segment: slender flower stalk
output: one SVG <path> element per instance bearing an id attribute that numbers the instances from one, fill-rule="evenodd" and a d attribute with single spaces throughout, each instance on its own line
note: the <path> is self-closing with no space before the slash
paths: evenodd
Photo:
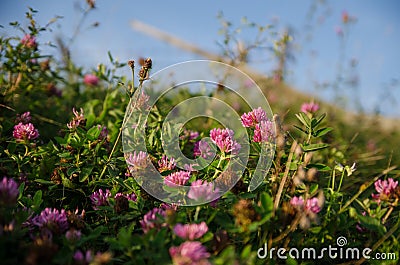
<path id="1" fill-rule="evenodd" d="M 145 61 L 140 73 L 139 74 L 139 85 L 138 89 L 135 89 L 134 84 L 134 61 L 132 60 L 128 61 L 128 65 L 130 66 L 132 73 L 132 85 L 131 89 L 128 94 L 129 94 L 130 100 L 132 100 L 132 99 L 137 92 L 135 91 L 139 91 L 139 95 L 137 96 L 137 100 L 141 95 L 141 93 L 143 82 L 149 78 L 150 71 L 152 67 L 152 62 L 151 58 L 147 58 Z M 126 124 L 122 124 L 119 131 L 117 138 L 114 143 L 113 147 L 104 166 L 99 178 L 101 179 L 105 173 L 107 168 L 107 164 L 111 161 L 112 156 L 115 150 L 120 138 L 122 134 L 122 130 Z M 147 105 L 148 97 L 146 101 L 146 95 L 144 94 L 142 98 Z M 136 104 L 135 102 L 134 107 Z"/>

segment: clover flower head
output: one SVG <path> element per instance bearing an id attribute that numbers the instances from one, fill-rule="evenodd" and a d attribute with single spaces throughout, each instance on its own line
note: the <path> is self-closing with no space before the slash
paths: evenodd
<path id="1" fill-rule="evenodd" d="M 117 197 L 124 197 L 128 200 L 131 201 L 135 201 L 133 202 L 137 201 L 137 197 L 135 193 L 133 192 L 130 194 L 124 194 L 120 192 L 119 192 L 114 196 L 115 200 Z"/>
<path id="2" fill-rule="evenodd" d="M 170 187 L 177 187 L 181 185 L 185 185 L 188 181 L 190 177 L 190 172 L 186 171 L 179 171 L 170 174 L 164 178 L 164 184 Z"/>
<path id="3" fill-rule="evenodd" d="M 92 74 L 86 74 L 84 77 L 83 81 L 86 85 L 93 86 L 97 86 L 99 81 L 99 79 L 96 75 Z"/>
<path id="4" fill-rule="evenodd" d="M 31 219 L 30 224 L 34 227 L 38 227 L 42 234 L 46 234 L 51 237 L 53 233 L 56 234 L 60 234 L 66 231 L 69 226 L 68 222 L 67 215 L 64 209 L 59 210 L 57 209 L 45 208 L 40 214 L 36 216 Z"/>
<path id="5" fill-rule="evenodd" d="M 216 200 L 219 196 L 219 188 L 214 188 L 214 186 L 212 182 L 202 181 L 203 180 L 198 180 L 191 183 L 191 186 L 187 195 L 190 199 L 194 200 L 199 202 L 212 201 Z"/>
<path id="6" fill-rule="evenodd" d="M 268 120 L 264 120 L 259 123 L 255 125 L 253 140 L 255 142 L 268 142 L 272 140 L 275 137 L 274 126 L 273 122 L 272 122 Z"/>
<path id="7" fill-rule="evenodd" d="M 398 185 L 398 181 L 394 181 L 394 179 L 393 178 L 389 178 L 386 180 L 380 180 L 382 179 L 377 180 L 374 184 L 375 190 L 379 193 L 375 194 L 372 194 L 372 196 L 375 200 L 379 202 L 382 200 L 386 200 L 390 199 L 391 196 L 396 193 L 396 190 Z"/>
<path id="8" fill-rule="evenodd" d="M 38 44 L 37 45 L 36 39 L 35 37 L 29 34 L 27 34 L 20 40 L 22 41 L 20 41 L 23 46 L 30 49 L 34 49 L 37 48 Z"/>
<path id="9" fill-rule="evenodd" d="M 195 157 L 201 157 L 205 159 L 213 157 L 213 155 L 214 155 L 210 146 L 207 141 L 201 140 L 199 141 L 198 141 L 194 144 L 193 153 Z"/>
<path id="10" fill-rule="evenodd" d="M 174 169 L 176 167 L 176 163 L 174 158 L 168 159 L 169 158 L 165 155 L 163 155 L 161 159 L 158 162 L 158 168 L 159 172 L 169 171 Z"/>
<path id="11" fill-rule="evenodd" d="M 21 114 L 17 114 L 16 124 L 17 123 L 23 122 L 21 123 L 26 124 L 30 123 L 31 119 L 30 112 L 28 111 L 29 112 L 24 112 L 24 113 L 20 115 Z"/>
<path id="12" fill-rule="evenodd" d="M 256 127 L 254 126 L 262 121 L 266 121 L 267 119 L 268 121 L 266 112 L 260 107 L 257 108 L 247 113 L 244 113 L 241 117 L 241 122 L 244 127 Z"/>
<path id="13" fill-rule="evenodd" d="M 173 230 L 176 235 L 185 240 L 189 240 L 192 241 L 196 239 L 200 238 L 208 231 L 208 227 L 206 223 L 204 222 L 199 223 L 201 224 L 176 224 Z"/>
<path id="14" fill-rule="evenodd" d="M 16 182 L 11 178 L 3 177 L 2 181 L 0 183 L 0 205 L 2 204 L 7 205 L 11 205 L 16 204 L 19 193 L 18 186 Z"/>
<path id="15" fill-rule="evenodd" d="M 320 106 L 316 103 L 312 102 L 308 103 L 303 103 L 300 108 L 301 112 L 308 114 L 306 113 L 314 113 L 319 110 Z"/>
<path id="16" fill-rule="evenodd" d="M 155 228 L 159 229 L 164 226 L 166 225 L 163 219 L 165 218 L 166 214 L 165 210 L 164 210 L 160 208 L 154 208 L 145 214 L 143 218 L 140 222 L 142 228 L 144 232 L 145 233 L 149 232 L 151 229 Z"/>
<path id="17" fill-rule="evenodd" d="M 91 202 L 92 200 L 93 209 L 97 210 L 99 209 L 98 206 L 104 206 L 109 205 L 108 198 L 111 197 L 111 193 L 110 190 L 106 189 L 105 193 L 102 189 L 98 189 L 100 190 L 94 192 L 90 197 Z"/>
<path id="18" fill-rule="evenodd" d="M 132 170 L 146 168 L 148 164 L 147 157 L 148 156 L 146 152 L 142 151 L 136 152 L 135 150 L 133 153 L 129 153 L 126 159 L 126 161 L 130 167 L 130 169 L 134 169 Z"/>
<path id="19" fill-rule="evenodd" d="M 80 108 L 80 112 L 79 112 L 74 108 L 73 107 L 73 112 L 74 116 L 72 121 L 67 124 L 67 127 L 70 129 L 75 129 L 80 126 L 84 126 L 86 122 L 85 115 L 84 117 L 84 112 L 82 108 Z"/>
<path id="20" fill-rule="evenodd" d="M 31 123 L 29 123 L 25 124 L 21 122 L 14 126 L 13 136 L 17 141 L 32 140 L 33 140 L 39 137 L 39 133 L 37 129 L 35 129 L 34 125 Z"/>
<path id="21" fill-rule="evenodd" d="M 213 143 L 216 144 L 219 149 L 223 152 L 227 153 L 231 152 L 233 154 L 238 154 L 239 151 L 241 147 L 239 143 L 238 143 L 233 139 L 234 131 L 230 129 L 226 128 L 226 129 L 215 128 L 210 131 L 210 137 Z"/>
<path id="22" fill-rule="evenodd" d="M 174 264 L 179 265 L 208 265 L 210 264 L 207 259 L 210 257 L 210 253 L 208 253 L 205 247 L 200 242 L 194 241 L 188 241 L 183 243 L 177 247 L 171 247 L 169 250 L 170 255 Z"/>

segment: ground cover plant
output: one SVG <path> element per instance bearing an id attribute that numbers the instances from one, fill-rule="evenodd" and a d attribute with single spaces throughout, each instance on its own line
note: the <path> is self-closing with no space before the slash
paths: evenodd
<path id="1" fill-rule="evenodd" d="M 243 129 L 248 134 L 249 150 L 248 162 L 238 181 L 235 170 L 230 170 L 229 163 L 243 146 L 239 144 L 239 132 L 226 128 L 207 118 L 193 119 L 179 133 L 179 149 L 188 157 L 212 162 L 201 170 L 192 164 L 180 169 L 176 158 L 165 155 L 162 140 L 164 122 L 172 107 L 197 94 L 186 88 L 152 106 L 147 105 L 150 97 L 142 87 L 146 82 L 151 86 L 151 69 L 157 58 L 138 59 L 120 63 L 109 54 L 112 68 L 102 64 L 92 69 L 80 68 L 67 58 L 60 62 L 52 55 L 43 54 L 39 34 L 49 28 L 37 25 L 34 18 L 36 11 L 31 9 L 26 13 L 30 26 L 26 29 L 12 23 L 20 32 L 16 36 L 0 38 L 0 249 L 1 264 L 340 264 L 397 264 L 399 259 L 400 215 L 399 207 L 400 193 L 398 162 L 394 154 L 391 159 L 384 151 L 393 149 L 393 139 L 399 139 L 395 132 L 377 147 L 373 137 L 380 131 L 363 132 L 359 139 L 351 139 L 356 130 L 344 122 L 335 120 L 329 108 L 309 99 L 286 106 L 276 105 L 278 115 L 270 117 L 266 109 L 235 106 Z M 130 124 L 131 130 L 144 130 L 148 136 L 145 140 L 146 150 L 123 150 L 124 117 L 128 108 L 138 116 L 145 110 L 150 112 L 145 124 Z M 196 202 L 191 206 L 163 202 L 154 197 L 139 185 L 138 176 L 145 180 L 150 164 L 163 176 L 160 191 Z M 253 192 L 248 189 L 264 145 L 273 145 L 272 163 L 261 184 Z M 208 96 L 229 100 L 233 96 L 216 84 Z M 211 181 L 217 178 L 221 187 L 229 187 L 229 191 L 221 196 Z M 261 86 L 283 86 L 271 80 L 260 80 Z M 180 195 L 175 189 L 179 185 L 188 186 L 188 192 Z M 355 249 L 360 249 L 359 256 L 346 256 L 346 249 L 351 249 L 351 255 L 356 255 Z M 330 253 L 321 251 L 329 246 L 337 249 Z M 117 75 L 121 71 L 134 75 Z M 203 137 L 210 137 L 208 142 L 202 141 Z"/>

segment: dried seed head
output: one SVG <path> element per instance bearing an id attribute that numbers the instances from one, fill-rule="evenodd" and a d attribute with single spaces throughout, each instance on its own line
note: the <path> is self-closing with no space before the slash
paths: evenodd
<path id="1" fill-rule="evenodd" d="M 315 168 L 310 168 L 307 172 L 307 173 L 306 177 L 307 181 L 315 181 L 318 173 L 318 170 Z"/>
<path id="2" fill-rule="evenodd" d="M 223 190 L 226 190 L 232 188 L 233 185 L 237 178 L 237 175 L 230 169 L 228 169 L 220 174 L 220 175 L 215 181 L 216 185 L 220 187 L 222 187 Z"/>
<path id="3" fill-rule="evenodd" d="M 140 66 L 143 66 L 145 62 L 145 58 L 141 57 L 140 57 L 138 61 Z"/>
<path id="4" fill-rule="evenodd" d="M 233 210 L 233 214 L 235 218 L 236 223 L 240 226 L 245 230 L 247 230 L 249 225 L 254 221 L 258 220 L 261 218 L 260 217 L 256 212 L 251 201 L 245 199 L 241 199 L 234 205 Z"/>
<path id="5" fill-rule="evenodd" d="M 138 74 L 140 79 L 143 80 L 146 78 L 146 73 L 147 71 L 142 67 L 139 72 L 139 74 Z"/>
<path id="6" fill-rule="evenodd" d="M 134 62 L 135 64 L 134 60 L 130 60 L 129 59 L 128 64 L 133 70 L 134 66 Z"/>
<path id="7" fill-rule="evenodd" d="M 144 62 L 143 67 L 147 70 L 152 68 L 152 62 L 151 58 L 147 58 Z"/>
<path id="8" fill-rule="evenodd" d="M 62 179 L 60 171 L 63 171 L 59 168 L 55 168 L 51 176 L 51 181 L 59 185 L 60 184 L 62 183 Z"/>
<path id="9" fill-rule="evenodd" d="M 86 0 L 87 3 L 91 9 L 95 8 L 95 0 Z"/>
<path id="10" fill-rule="evenodd" d="M 310 163 L 312 159 L 313 155 L 311 152 L 309 152 L 305 154 L 304 159 L 304 164 L 306 165 Z"/>
<path id="11" fill-rule="evenodd" d="M 129 203 L 128 199 L 124 196 L 118 196 L 115 198 L 115 202 L 114 209 L 117 214 L 118 214 L 128 210 L 129 208 Z"/>
<path id="12" fill-rule="evenodd" d="M 227 246 L 231 243 L 227 232 L 224 230 L 218 230 L 214 235 L 212 240 L 211 243 L 211 248 L 215 254 L 216 254 L 223 250 Z"/>
<path id="13" fill-rule="evenodd" d="M 297 171 L 297 174 L 294 176 L 293 181 L 296 186 L 298 186 L 303 184 L 303 180 L 305 179 L 306 173 L 303 167 L 301 166 L 300 165 Z"/>

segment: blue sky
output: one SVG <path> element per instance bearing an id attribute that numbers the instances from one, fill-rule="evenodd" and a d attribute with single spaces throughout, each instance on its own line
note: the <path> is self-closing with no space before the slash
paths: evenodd
<path id="1" fill-rule="evenodd" d="M 250 20 L 261 25 L 277 23 L 279 30 L 288 27 L 293 28 L 295 49 L 294 51 L 295 61 L 289 62 L 287 80 L 293 86 L 298 89 L 332 101 L 334 97 L 332 91 L 317 89 L 315 83 L 328 83 L 335 80 L 340 59 L 340 39 L 335 31 L 335 27 L 341 24 L 341 15 L 344 10 L 358 19 L 349 29 L 343 64 L 348 75 L 353 75 L 348 69 L 349 62 L 354 58 L 357 62 L 356 72 L 359 82 L 357 92 L 345 86 L 342 91 L 348 99 L 347 107 L 354 109 L 355 98 L 359 100 L 366 111 L 372 112 L 377 104 L 385 115 L 400 117 L 400 85 L 389 86 L 393 79 L 400 79 L 400 15 L 400 2 L 396 0 L 375 1 L 371 0 L 360 0 L 348 1 L 344 0 L 316 1 L 275 0 L 225 1 L 213 1 L 209 0 L 197 1 L 166 1 L 98 0 L 96 4 L 96 9 L 89 13 L 81 33 L 71 47 L 73 59 L 80 65 L 94 68 L 98 63 L 108 63 L 107 51 L 111 51 L 112 55 L 122 61 L 142 56 L 154 58 L 154 70 L 159 70 L 172 64 L 201 57 L 180 50 L 135 31 L 130 26 L 130 22 L 134 19 L 142 21 L 196 44 L 205 49 L 217 53 L 222 50 L 216 43 L 223 40 L 218 31 L 221 26 L 216 14 L 222 11 L 226 20 L 230 21 L 236 26 L 240 26 L 240 19 L 245 16 Z M 37 20 L 43 25 L 56 15 L 64 16 L 53 27 L 53 32 L 42 35 L 40 40 L 53 41 L 55 35 L 60 35 L 67 39 L 71 37 L 81 16 L 76 6 L 85 6 L 85 0 L 67 1 L 35 0 L 2 0 L 0 4 L 0 25 L 5 26 L 0 31 L 1 36 L 13 34 L 13 29 L 8 26 L 9 22 L 19 20 L 25 25 L 24 15 L 28 5 L 38 10 Z M 265 51 L 251 57 L 254 67 L 267 74 L 275 65 L 270 54 Z M 254 39 L 254 31 L 244 31 L 239 37 L 248 40 Z M 88 26 L 96 21 L 100 23 L 99 27 L 85 30 Z M 317 8 L 310 13 L 313 2 Z M 385 95 L 385 91 L 391 92 Z"/>

